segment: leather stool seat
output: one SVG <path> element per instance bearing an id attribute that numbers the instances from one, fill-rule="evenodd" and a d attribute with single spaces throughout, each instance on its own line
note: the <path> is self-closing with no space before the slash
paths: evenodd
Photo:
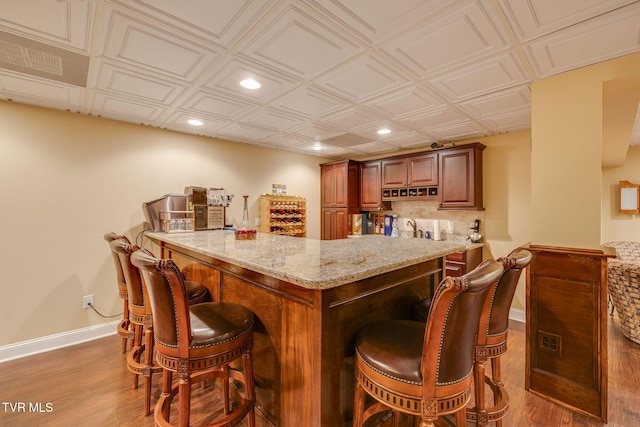
<path id="1" fill-rule="evenodd" d="M 374 323 L 363 328 L 358 335 L 356 343 L 359 357 L 371 368 L 385 375 L 408 383 L 417 385 L 422 383 L 421 372 L 421 362 L 425 324 L 421 322 L 406 320 L 391 320 L 387 321 Z M 393 359 L 393 363 L 388 362 Z"/>

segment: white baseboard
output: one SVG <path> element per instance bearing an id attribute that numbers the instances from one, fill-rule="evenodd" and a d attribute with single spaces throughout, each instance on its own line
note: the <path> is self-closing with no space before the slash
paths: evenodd
<path id="1" fill-rule="evenodd" d="M 526 314 L 524 310 L 516 309 L 510 309 L 509 318 L 511 320 L 516 321 L 522 323 L 526 323 Z"/>
<path id="2" fill-rule="evenodd" d="M 8 345 L 4 346 L 0 346 L 0 363 L 65 347 L 78 344 L 116 334 L 117 328 L 120 321 L 116 321 L 74 330 Z"/>

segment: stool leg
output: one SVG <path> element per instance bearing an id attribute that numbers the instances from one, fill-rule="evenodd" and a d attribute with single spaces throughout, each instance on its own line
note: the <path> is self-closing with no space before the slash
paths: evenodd
<path id="1" fill-rule="evenodd" d="M 359 381 L 356 381 L 355 388 L 354 398 L 353 421 L 353 427 L 362 427 L 363 423 L 363 419 L 365 407 L 365 403 L 366 393 L 362 387 Z"/>
<path id="2" fill-rule="evenodd" d="M 131 347 L 130 351 L 136 351 L 138 352 L 134 358 L 135 362 L 139 363 L 140 359 L 140 355 L 139 348 L 141 347 L 142 335 L 142 325 L 137 324 L 133 324 L 133 334 L 134 338 L 132 347 Z M 137 390 L 139 383 L 139 375 L 134 373 L 133 376 L 133 383 L 132 388 Z"/>
<path id="3" fill-rule="evenodd" d="M 144 364 L 145 368 L 144 373 L 144 389 L 145 394 L 144 411 L 145 417 L 151 413 L 151 392 L 153 368 L 153 354 L 154 350 L 153 335 L 151 328 L 146 328 L 145 333 L 145 345 Z"/>
<path id="4" fill-rule="evenodd" d="M 161 395 L 164 401 L 171 393 L 172 385 L 172 372 L 166 369 L 163 369 L 163 374 L 162 391 Z M 162 418 L 168 422 L 170 415 L 170 405 L 167 405 L 162 408 Z"/>
<path id="5" fill-rule="evenodd" d="M 220 378 L 222 383 L 223 391 L 223 402 L 224 414 L 227 415 L 231 412 L 230 409 L 230 400 L 229 393 L 230 395 L 229 376 L 229 365 L 225 364 L 225 365 L 221 366 L 220 371 L 221 369 Z"/>
<path id="6" fill-rule="evenodd" d="M 243 368 L 245 380 L 245 387 L 246 399 L 251 401 L 251 408 L 248 414 L 248 427 L 255 427 L 255 395 L 253 375 L 252 352 L 248 350 L 243 356 Z"/>
<path id="7" fill-rule="evenodd" d="M 128 300 L 124 298 L 123 303 L 123 318 L 122 325 L 128 329 L 132 328 L 131 327 L 129 320 L 129 315 Z M 127 352 L 128 338 L 123 336 L 122 341 L 122 352 L 123 354 Z M 132 348 L 133 344 L 133 339 L 130 344 L 129 348 Z"/>
<path id="8" fill-rule="evenodd" d="M 500 357 L 496 357 L 491 360 L 492 374 L 493 381 L 497 384 L 502 384 L 501 375 L 501 370 Z M 494 405 L 498 406 L 499 402 L 500 404 L 498 396 L 494 395 Z M 500 420 L 496 420 L 496 427 L 502 427 L 502 419 L 498 419 Z"/>
<path id="9" fill-rule="evenodd" d="M 179 384 L 178 383 L 179 391 L 179 427 L 189 427 L 190 417 L 191 384 L 190 372 L 180 373 Z"/>

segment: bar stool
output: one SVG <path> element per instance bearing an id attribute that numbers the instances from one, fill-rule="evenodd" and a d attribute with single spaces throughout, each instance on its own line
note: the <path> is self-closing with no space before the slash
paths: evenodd
<path id="1" fill-rule="evenodd" d="M 133 345 L 134 337 L 130 326 L 128 300 L 128 293 L 121 265 L 117 253 L 111 251 L 115 267 L 119 296 L 123 301 L 123 320 L 118 324 L 117 331 L 118 335 L 122 337 L 122 353 L 126 353 L 128 345 L 129 344 L 130 349 Z M 121 239 L 129 243 L 130 243 L 126 236 L 120 236 L 115 233 L 111 232 L 104 235 L 104 239 L 109 243 L 116 239 Z"/>
<path id="2" fill-rule="evenodd" d="M 496 260 L 503 264 L 504 272 L 501 278 L 490 290 L 481 316 L 477 338 L 476 351 L 474 367 L 474 407 L 466 409 L 466 418 L 470 421 L 474 421 L 479 425 L 486 425 L 490 422 L 495 422 L 497 426 L 501 426 L 508 409 L 509 399 L 508 393 L 502 382 L 501 375 L 500 356 L 506 352 L 509 318 L 509 311 L 522 270 L 528 266 L 532 258 L 531 253 L 524 249 L 516 249 L 506 257 Z M 425 299 L 417 303 L 414 308 L 414 317 L 425 322 L 431 300 Z M 493 406 L 487 409 L 485 401 L 485 383 L 490 386 L 493 394 Z M 491 359 L 491 377 L 485 376 L 485 363 Z"/>
<path id="3" fill-rule="evenodd" d="M 474 407 L 466 410 L 467 420 L 476 421 L 478 425 L 487 425 L 491 422 L 495 422 L 497 427 L 502 426 L 502 420 L 508 411 L 509 403 L 509 395 L 502 382 L 500 358 L 507 350 L 507 344 L 509 320 L 509 313 L 513 298 L 522 270 L 530 264 L 533 255 L 525 249 L 516 249 L 505 258 L 499 258 L 498 261 L 503 263 L 505 271 L 498 283 L 491 289 L 485 305 L 478 333 L 474 371 L 474 388 L 475 402 Z M 485 401 L 485 383 L 491 388 L 493 395 L 493 406 L 487 408 Z M 491 360 L 491 378 L 485 374 L 485 364 L 487 360 Z"/>
<path id="4" fill-rule="evenodd" d="M 129 296 L 129 318 L 134 338 L 133 348 L 129 352 L 127 356 L 127 368 L 134 374 L 132 388 L 137 389 L 141 375 L 144 379 L 144 412 L 145 416 L 151 414 L 151 390 L 153 374 L 161 372 L 161 367 L 154 364 L 153 358 L 154 350 L 154 342 L 153 319 L 151 305 L 147 302 L 146 289 L 145 285 L 141 278 L 140 271 L 131 262 L 131 255 L 141 249 L 135 245 L 131 245 L 126 239 L 115 239 L 110 243 L 112 251 L 117 254 L 123 273 Z M 203 285 L 193 282 L 186 282 L 188 299 L 190 304 L 195 304 L 211 300 L 209 292 Z"/>
<path id="5" fill-rule="evenodd" d="M 353 427 L 362 427 L 366 420 L 382 412 L 391 410 L 394 426 L 399 424 L 399 412 L 419 417 L 419 427 L 433 426 L 439 416 L 455 413 L 457 425 L 465 425 L 465 408 L 471 396 L 471 387 L 473 380 L 473 366 L 477 332 L 483 307 L 490 288 L 503 274 L 503 266 L 495 261 L 489 260 L 480 264 L 477 268 L 461 277 L 446 277 L 436 289 L 426 323 L 408 320 L 393 320 L 377 322 L 367 326 L 356 337 L 356 378 Z M 373 403 L 365 406 L 366 395 L 373 397 Z"/>
<path id="6" fill-rule="evenodd" d="M 188 427 L 190 421 L 191 383 L 213 378 L 221 378 L 223 383 L 223 400 L 224 414 L 216 418 L 212 426 L 234 426 L 247 416 L 249 427 L 255 427 L 255 400 L 253 374 L 252 351 L 254 317 L 251 311 L 239 304 L 223 302 L 213 302 L 191 305 L 187 303 L 184 279 L 181 272 L 172 260 L 159 260 L 144 251 L 136 251 L 131 258 L 132 263 L 139 268 L 146 284 L 153 313 L 157 360 L 163 371 L 162 393 L 154 409 L 154 420 L 157 426 L 169 426 L 171 402 L 177 393 L 179 398 L 178 417 L 180 427 Z M 237 408 L 231 413 L 229 399 L 229 384 L 230 378 L 243 385 L 244 390 L 238 392 L 240 400 Z M 242 371 L 231 368 L 229 364 L 238 359 L 242 360 Z M 172 376 L 176 371 L 180 380 L 172 387 Z"/>

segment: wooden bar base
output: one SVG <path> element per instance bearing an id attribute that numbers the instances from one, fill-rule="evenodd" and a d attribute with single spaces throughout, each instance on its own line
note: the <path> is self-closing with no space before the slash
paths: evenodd
<path id="1" fill-rule="evenodd" d="M 591 250 L 530 245 L 526 247 L 533 255 L 527 282 L 526 363 L 525 388 L 533 393 L 606 422 L 607 414 L 607 254 L 599 250 Z"/>

